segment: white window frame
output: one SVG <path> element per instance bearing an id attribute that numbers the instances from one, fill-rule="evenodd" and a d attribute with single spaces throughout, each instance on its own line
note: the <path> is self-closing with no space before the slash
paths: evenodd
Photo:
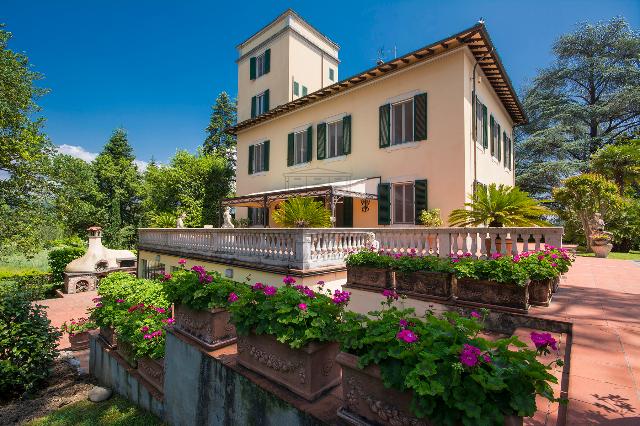
<path id="1" fill-rule="evenodd" d="M 338 133 L 336 129 L 334 140 L 331 140 L 331 133 L 330 126 L 343 126 L 343 122 L 342 118 L 325 123 L 326 125 L 326 145 L 325 150 L 326 154 L 326 158 L 334 158 L 343 156 L 345 152 L 339 153 L 339 148 L 343 150 L 344 148 L 343 144 L 344 134 L 344 127 L 342 127 L 342 131 L 340 139 L 338 137 Z M 334 155 L 331 155 L 331 145 L 335 143 L 335 151 Z"/>
<path id="2" fill-rule="evenodd" d="M 256 117 L 266 112 L 264 102 L 264 96 L 266 92 L 267 91 L 264 91 L 256 95 Z"/>
<path id="3" fill-rule="evenodd" d="M 294 160 L 293 164 L 296 165 L 300 164 L 307 163 L 307 130 L 305 129 L 300 131 L 294 132 Z M 300 161 L 297 160 L 300 159 Z"/>
<path id="4" fill-rule="evenodd" d="M 265 69 L 265 65 L 266 51 L 255 57 L 256 59 L 256 79 L 266 74 Z"/>
<path id="5" fill-rule="evenodd" d="M 415 183 L 411 181 L 395 182 L 391 184 L 391 195 L 392 217 L 392 224 L 397 225 L 411 225 L 415 224 Z M 399 213 L 396 208 L 396 186 L 403 186 L 403 192 L 402 202 L 403 208 L 403 217 L 399 219 Z M 408 189 L 412 200 L 412 201 L 408 213 L 406 203 L 407 193 Z M 407 212 L 409 215 L 410 220 L 407 220 Z"/>
<path id="6" fill-rule="evenodd" d="M 391 146 L 396 145 L 413 142 L 414 140 L 414 119 L 415 121 L 414 98 L 410 97 L 390 104 L 390 132 Z M 402 137 L 400 142 L 395 139 L 395 121 L 394 106 L 398 105 L 400 104 L 405 104 L 402 108 Z M 411 128 L 411 135 L 409 139 L 405 133 L 405 126 L 406 104 L 410 104 L 411 104 L 410 109 L 411 107 L 412 116 L 410 130 Z"/>
<path id="7" fill-rule="evenodd" d="M 253 145 L 254 149 L 253 162 L 253 174 L 264 172 L 264 156 L 263 152 L 264 148 L 264 140 L 263 142 L 257 143 Z"/>

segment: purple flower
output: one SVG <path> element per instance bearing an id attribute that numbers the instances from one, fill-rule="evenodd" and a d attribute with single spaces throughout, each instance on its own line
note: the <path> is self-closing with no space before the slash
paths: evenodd
<path id="1" fill-rule="evenodd" d="M 168 319 L 163 319 L 162 322 L 169 324 L 173 324 L 175 321 L 175 319 L 173 318 L 166 318 Z"/>
<path id="2" fill-rule="evenodd" d="M 392 299 L 396 300 L 400 297 L 399 296 L 394 290 L 386 289 L 384 291 L 383 289 L 382 295 L 388 299 Z"/>
<path id="3" fill-rule="evenodd" d="M 234 292 L 231 292 L 228 297 L 228 300 L 231 304 L 239 299 L 238 295 Z"/>
<path id="4" fill-rule="evenodd" d="M 182 258 L 180 260 L 179 258 L 178 264 L 183 265 L 185 265 L 187 261 L 186 259 Z"/>
<path id="5" fill-rule="evenodd" d="M 100 303 L 96 303 L 95 307 L 98 308 L 102 307 L 103 305 L 103 304 L 99 302 Z"/>
<path id="6" fill-rule="evenodd" d="M 495 260 L 496 259 L 498 259 L 502 257 L 502 254 L 497 252 L 491 255 L 491 258 Z"/>
<path id="7" fill-rule="evenodd" d="M 299 303 L 301 304 L 298 304 L 298 308 L 303 311 L 306 311 L 307 309 L 307 304 L 303 303 Z"/>
<path id="8" fill-rule="evenodd" d="M 557 344 L 556 340 L 552 337 L 550 333 L 539 333 L 535 332 L 531 332 L 530 337 L 532 341 L 538 350 L 546 350 L 547 346 L 553 348 L 551 349 L 557 350 Z"/>
<path id="9" fill-rule="evenodd" d="M 335 304 L 345 304 L 349 302 L 350 298 L 350 292 L 346 291 L 335 290 L 334 295 L 331 301 Z"/>
<path id="10" fill-rule="evenodd" d="M 286 285 L 291 285 L 295 283 L 296 281 L 293 277 L 289 276 L 285 276 L 283 280 L 283 283 Z"/>
<path id="11" fill-rule="evenodd" d="M 147 326 L 143 326 L 140 330 L 142 333 L 146 333 L 149 329 L 149 327 Z"/>
<path id="12" fill-rule="evenodd" d="M 409 323 L 404 319 L 401 319 L 399 322 L 399 326 L 402 328 L 404 328 L 408 327 Z"/>
<path id="13" fill-rule="evenodd" d="M 412 331 L 407 329 L 403 329 L 396 334 L 396 338 L 407 343 L 412 343 L 418 340 L 418 336 L 413 332 Z"/>
<path id="14" fill-rule="evenodd" d="M 144 339 L 152 339 L 153 336 L 150 334 L 145 334 L 144 337 Z"/>
<path id="15" fill-rule="evenodd" d="M 466 366 L 471 367 L 476 366 L 478 362 L 478 358 L 481 353 L 480 349 L 474 346 L 468 344 L 464 344 L 460 356 L 460 362 Z"/>
<path id="16" fill-rule="evenodd" d="M 482 317 L 478 312 L 474 311 L 472 311 L 470 315 L 471 315 L 471 317 L 478 319 Z"/>
<path id="17" fill-rule="evenodd" d="M 101 299 L 101 297 L 95 297 L 97 298 L 94 298 L 91 300 L 95 303 L 99 302 Z"/>
<path id="18" fill-rule="evenodd" d="M 277 293 L 277 288 L 273 286 L 266 286 L 263 291 L 266 296 L 271 296 Z"/>
<path id="19" fill-rule="evenodd" d="M 315 292 L 311 289 L 307 287 L 306 286 L 303 290 L 303 294 L 310 298 L 314 298 L 316 297 Z"/>
<path id="20" fill-rule="evenodd" d="M 319 280 L 317 283 L 317 285 L 321 287 L 324 286 L 325 282 L 323 280 Z"/>
<path id="21" fill-rule="evenodd" d="M 153 308 L 157 311 L 155 312 L 162 313 L 166 313 L 166 310 L 163 308 Z"/>
<path id="22" fill-rule="evenodd" d="M 492 362 L 491 358 L 488 354 L 484 354 L 483 357 L 484 361 L 489 364 Z"/>
<path id="23" fill-rule="evenodd" d="M 252 287 L 253 290 L 262 290 L 264 289 L 264 285 L 260 282 L 256 282 Z"/>
<path id="24" fill-rule="evenodd" d="M 122 299 L 116 299 L 116 303 L 123 303 L 126 302 Z"/>
<path id="25" fill-rule="evenodd" d="M 198 265 L 191 267 L 191 270 L 201 275 L 207 274 L 206 273 L 206 271 L 203 266 Z"/>

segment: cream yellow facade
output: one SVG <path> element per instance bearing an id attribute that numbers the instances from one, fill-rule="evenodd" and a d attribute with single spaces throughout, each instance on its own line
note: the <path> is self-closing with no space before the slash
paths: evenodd
<path id="1" fill-rule="evenodd" d="M 389 204 L 389 226 L 410 226 L 416 223 L 417 212 L 406 220 L 412 196 L 415 207 L 418 194 L 408 195 L 402 192 L 417 188 L 417 183 L 426 181 L 425 208 L 439 208 L 444 220 L 453 209 L 462 207 L 477 184 L 514 184 L 513 150 L 512 137 L 514 120 L 490 83 L 490 78 L 478 66 L 475 70 L 475 95 L 487 112 L 486 124 L 489 141 L 486 147 L 474 133 L 476 118 L 474 103 L 474 69 L 477 59 L 467 45 L 461 45 L 387 75 L 378 76 L 370 81 L 240 129 L 236 132 L 238 155 L 236 178 L 238 196 L 291 188 L 291 176 L 308 177 L 308 184 L 314 184 L 317 176 L 324 176 L 324 181 L 365 179 L 376 177 L 381 184 L 391 184 Z M 238 76 L 238 117 L 240 123 L 252 116 L 249 99 L 260 91 L 269 89 L 273 107 L 294 100 L 291 82 L 299 76 L 314 76 L 307 81 L 309 94 L 329 84 L 327 67 L 334 67 L 337 79 L 337 49 L 325 57 L 332 44 L 307 25 L 302 25 L 296 14 L 300 34 L 306 29 L 304 42 L 295 32 L 282 32 L 288 36 L 274 37 L 288 17 L 286 13 L 256 36 L 239 47 Z M 404 100 L 414 100 L 401 117 L 406 120 L 406 113 L 418 121 L 417 96 L 426 94 L 426 137 L 381 147 L 381 106 L 390 105 L 392 121 Z M 318 127 L 340 121 L 350 116 L 350 153 L 318 159 Z M 352 227 L 380 227 L 378 201 L 355 198 L 351 207 Z M 290 134 L 305 133 L 310 129 L 312 154 L 298 164 L 291 165 Z M 271 48 L 271 69 L 269 74 L 254 80 L 250 79 L 247 61 L 252 53 Z M 254 167 L 256 147 L 268 140 L 266 166 Z M 499 136 L 500 156 L 491 142 L 492 130 L 489 121 L 500 127 Z M 248 217 L 247 207 L 236 207 L 236 218 Z M 269 204 L 269 217 L 278 204 L 274 202 Z M 309 39 L 320 45 L 309 48 Z M 393 121 L 391 132 L 397 131 Z"/>

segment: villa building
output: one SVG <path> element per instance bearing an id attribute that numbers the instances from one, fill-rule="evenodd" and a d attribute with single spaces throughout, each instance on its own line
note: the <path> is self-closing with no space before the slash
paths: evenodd
<path id="1" fill-rule="evenodd" d="M 235 208 L 237 218 L 247 217 L 254 226 L 272 226 L 270 215 L 284 199 L 297 195 L 321 197 L 332 210 L 336 227 L 410 226 L 415 224 L 421 210 L 439 207 L 445 220 L 451 210 L 461 207 L 478 184 L 514 184 L 512 131 L 514 126 L 525 122 L 526 118 L 508 77 L 483 23 L 339 81 L 339 47 L 291 10 L 287 11 L 238 46 L 238 124 L 230 130 L 237 135 L 237 196 L 226 200 L 224 204 Z"/>

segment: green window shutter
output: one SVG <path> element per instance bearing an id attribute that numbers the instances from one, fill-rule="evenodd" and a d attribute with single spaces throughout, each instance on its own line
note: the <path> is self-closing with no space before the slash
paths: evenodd
<path id="1" fill-rule="evenodd" d="M 263 95 L 263 111 L 265 112 L 269 111 L 269 89 L 266 89 Z"/>
<path id="2" fill-rule="evenodd" d="M 379 183 L 378 186 L 378 225 L 389 225 L 391 222 L 391 201 L 390 197 L 391 193 L 391 184 L 387 183 Z"/>
<path id="3" fill-rule="evenodd" d="M 256 96 L 253 96 L 251 99 L 251 118 L 255 118 L 256 116 L 256 105 L 257 101 Z"/>
<path id="4" fill-rule="evenodd" d="M 255 225 L 252 222 L 252 217 L 253 217 L 252 213 L 254 208 L 250 207 L 247 207 L 247 218 L 250 226 L 251 225 Z"/>
<path id="5" fill-rule="evenodd" d="M 501 150 L 502 152 L 501 143 L 501 126 L 497 123 L 496 122 L 497 130 L 497 139 L 496 143 L 497 153 L 497 158 L 499 162 L 501 159 Z"/>
<path id="6" fill-rule="evenodd" d="M 503 145 L 504 161 L 504 165 L 507 166 L 508 162 L 508 156 L 509 152 L 508 147 L 508 139 L 506 133 L 507 132 L 503 132 L 502 137 Z"/>
<path id="7" fill-rule="evenodd" d="M 494 155 L 495 153 L 495 146 L 494 142 L 495 138 L 494 128 L 495 126 L 495 122 L 493 117 L 491 114 L 490 119 L 490 142 L 491 140 L 490 148 L 491 154 Z"/>
<path id="8" fill-rule="evenodd" d="M 334 74 L 334 70 L 333 68 L 329 68 L 329 79 L 332 81 L 334 81 L 335 77 Z"/>
<path id="9" fill-rule="evenodd" d="M 418 224 L 421 211 L 428 209 L 428 201 L 427 180 L 425 179 L 423 180 L 416 180 L 414 183 L 414 193 L 415 215 L 415 223 Z"/>
<path id="10" fill-rule="evenodd" d="M 256 78 L 256 59 L 255 57 L 251 57 L 250 60 L 250 78 L 251 80 L 255 80 Z"/>
<path id="11" fill-rule="evenodd" d="M 487 111 L 487 107 L 484 105 L 482 105 L 483 123 L 483 127 L 482 131 L 483 133 L 483 148 L 487 149 L 488 145 L 488 134 L 487 123 L 488 125 L 487 117 L 488 113 Z"/>
<path id="12" fill-rule="evenodd" d="M 307 87 L 303 85 L 302 88 L 302 96 L 306 96 L 308 92 L 308 91 Z"/>
<path id="13" fill-rule="evenodd" d="M 306 149 L 307 156 L 306 161 L 308 162 L 312 161 L 313 157 L 312 152 L 313 143 L 312 142 L 312 126 L 307 127 L 307 142 L 306 140 L 307 146 L 307 151 Z"/>
<path id="14" fill-rule="evenodd" d="M 316 125 L 317 129 L 317 142 L 316 140 L 317 147 L 317 160 L 321 160 L 326 158 L 326 143 L 327 123 L 320 123 Z"/>
<path id="15" fill-rule="evenodd" d="M 270 141 L 268 140 L 263 143 L 263 151 L 262 149 L 263 155 L 263 170 L 268 172 L 269 168 L 269 161 L 270 145 Z"/>
<path id="16" fill-rule="evenodd" d="M 253 174 L 253 170 L 254 154 L 254 145 L 250 145 L 249 148 L 249 153 L 248 172 L 249 174 Z"/>
<path id="17" fill-rule="evenodd" d="M 353 197 L 343 197 L 343 227 L 353 227 Z"/>
<path id="18" fill-rule="evenodd" d="M 287 165 L 291 167 L 294 163 L 294 136 L 293 132 L 288 134 L 287 155 Z"/>
<path id="19" fill-rule="evenodd" d="M 414 96 L 414 141 L 419 141 L 427 139 L 427 94 L 425 93 Z"/>
<path id="20" fill-rule="evenodd" d="M 293 85 L 293 89 L 294 95 L 298 96 L 299 94 L 299 83 L 294 81 Z"/>
<path id="21" fill-rule="evenodd" d="M 352 116 L 348 115 L 343 118 L 343 152 L 346 156 L 351 153 L 351 117 Z"/>
<path id="22" fill-rule="evenodd" d="M 270 49 L 267 49 L 264 54 L 264 72 L 265 74 L 270 72 Z"/>
<path id="23" fill-rule="evenodd" d="M 379 148 L 388 147 L 390 144 L 390 104 L 386 104 L 379 107 Z"/>

